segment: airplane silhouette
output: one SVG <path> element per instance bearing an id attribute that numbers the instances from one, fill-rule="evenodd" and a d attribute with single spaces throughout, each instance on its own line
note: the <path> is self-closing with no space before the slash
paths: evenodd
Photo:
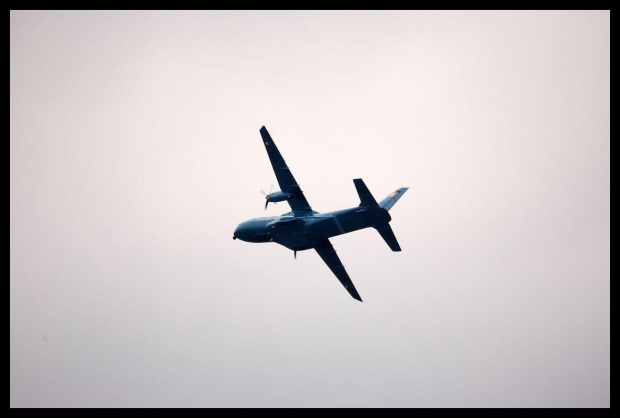
<path id="1" fill-rule="evenodd" d="M 361 178 L 353 180 L 360 199 L 360 206 L 321 214 L 312 210 L 301 189 L 284 160 L 264 125 L 260 130 L 261 136 L 281 190 L 266 194 L 265 210 L 269 202 L 288 201 L 292 211 L 277 217 L 261 217 L 248 220 L 238 225 L 233 234 L 233 239 L 254 243 L 275 242 L 294 251 L 295 259 L 297 252 L 314 248 L 319 255 L 354 299 L 362 300 L 328 238 L 370 227 L 376 229 L 392 251 L 402 251 L 389 224 L 391 217 L 388 212 L 392 207 L 408 189 L 408 187 L 399 188 L 378 203 L 372 195 Z"/>

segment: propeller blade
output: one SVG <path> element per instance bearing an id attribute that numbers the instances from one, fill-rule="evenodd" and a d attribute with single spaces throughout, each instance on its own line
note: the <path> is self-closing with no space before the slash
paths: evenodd
<path id="1" fill-rule="evenodd" d="M 269 201 L 269 195 L 272 193 L 273 189 L 273 184 L 270 185 L 269 193 L 264 192 L 261 188 L 260 193 L 264 195 L 266 199 L 265 208 L 266 211 Z"/>

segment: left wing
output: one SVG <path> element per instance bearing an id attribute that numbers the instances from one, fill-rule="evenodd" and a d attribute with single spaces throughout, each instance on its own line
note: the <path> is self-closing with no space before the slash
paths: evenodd
<path id="1" fill-rule="evenodd" d="M 319 241 L 315 248 L 316 251 L 353 298 L 361 302 L 362 300 L 335 251 L 331 243 L 327 238 Z"/>
<path id="2" fill-rule="evenodd" d="M 287 200 L 292 209 L 295 214 L 301 213 L 312 212 L 311 208 L 302 191 L 285 162 L 272 138 L 264 125 L 260 130 L 261 135 L 272 166 L 282 192 L 294 195 Z"/>

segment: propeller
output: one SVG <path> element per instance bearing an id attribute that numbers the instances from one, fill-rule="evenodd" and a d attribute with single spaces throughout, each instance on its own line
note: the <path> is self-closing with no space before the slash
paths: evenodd
<path id="1" fill-rule="evenodd" d="M 266 210 L 269 202 L 269 195 L 272 193 L 273 189 L 273 185 L 270 185 L 269 193 L 266 193 L 262 190 L 260 190 L 260 193 L 264 195 L 266 200 L 265 207 L 264 209 Z"/>

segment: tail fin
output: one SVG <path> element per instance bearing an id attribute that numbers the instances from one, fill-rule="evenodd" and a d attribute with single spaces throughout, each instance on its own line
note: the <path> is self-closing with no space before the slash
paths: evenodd
<path id="1" fill-rule="evenodd" d="M 375 227 L 392 251 L 401 251 L 399 244 L 389 224 L 385 223 L 379 225 Z M 379 202 L 379 206 L 385 210 L 389 211 L 392 207 L 402 196 L 408 189 L 408 187 L 403 187 L 398 189 Z"/>
<path id="2" fill-rule="evenodd" d="M 385 198 L 380 202 L 379 201 L 379 206 L 389 211 L 393 205 L 397 202 L 408 189 L 408 187 L 403 187 L 398 189 Z"/>
<path id="3" fill-rule="evenodd" d="M 353 179 L 354 183 L 360 198 L 360 206 L 373 207 L 380 207 L 388 211 L 400 198 L 408 189 L 407 187 L 400 188 L 378 203 L 372 195 L 365 184 L 362 179 Z M 389 224 L 390 216 L 385 212 L 388 221 L 380 223 L 374 227 L 385 241 L 392 251 L 398 252 L 402 250 Z"/>
<path id="4" fill-rule="evenodd" d="M 376 201 L 361 178 L 359 179 L 354 179 L 353 181 L 357 190 L 358 194 L 360 198 L 360 206 L 365 206 L 374 207 L 378 206 Z"/>
<path id="5" fill-rule="evenodd" d="M 379 233 L 385 241 L 392 251 L 396 252 L 401 251 L 399 244 L 388 222 L 384 223 L 374 227 Z"/>

